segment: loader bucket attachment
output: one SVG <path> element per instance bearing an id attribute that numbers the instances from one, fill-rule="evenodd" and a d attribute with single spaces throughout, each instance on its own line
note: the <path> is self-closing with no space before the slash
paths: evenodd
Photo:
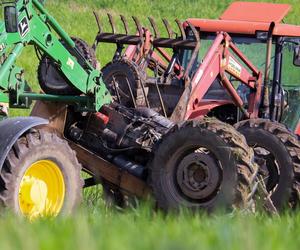
<path id="1" fill-rule="evenodd" d="M 115 44 L 117 48 L 111 63 L 118 63 L 119 60 L 126 60 L 134 64 L 133 68 L 137 69 L 141 79 L 146 75 L 149 68 L 153 73 L 154 77 L 153 83 L 156 90 L 163 115 L 167 117 L 167 112 L 165 102 L 162 96 L 162 93 L 158 85 L 158 80 L 161 84 L 170 85 L 174 77 L 180 81 L 179 85 L 184 88 L 190 84 L 190 73 L 198 57 L 200 46 L 200 35 L 197 29 L 189 22 L 182 22 L 178 19 L 174 20 L 178 31 L 174 31 L 168 21 L 163 18 L 162 23 L 166 30 L 167 36 L 163 38 L 156 22 L 152 17 L 148 17 L 150 28 L 143 26 L 138 18 L 133 16 L 133 23 L 136 29 L 136 33 L 132 35 L 129 34 L 129 26 L 125 17 L 121 15 L 120 18 L 124 28 L 124 33 L 116 33 L 115 23 L 112 15 L 107 14 L 111 28 L 111 32 L 104 33 L 100 24 L 99 30 L 94 43 L 96 48 L 98 44 L 105 43 Z M 136 106 L 136 102 L 140 105 L 147 107 L 151 107 L 148 95 L 148 86 L 143 80 L 136 84 L 132 82 L 132 86 L 140 86 L 136 91 L 140 94 L 135 94 L 137 99 L 131 94 L 132 103 Z M 119 88 L 124 94 L 130 85 L 127 72 L 122 79 L 109 78 L 107 75 L 108 82 L 115 88 L 112 92 Z M 188 64 L 185 69 L 179 61 L 181 50 L 191 50 L 191 57 Z M 96 21 L 99 27 L 99 17 L 96 16 Z M 116 92 L 116 100 L 121 99 Z M 105 70 L 105 76 L 109 73 Z"/>
<path id="2" fill-rule="evenodd" d="M 192 50 L 192 57 L 188 66 L 184 71 L 184 77 L 188 78 L 191 69 L 197 57 L 200 47 L 200 36 L 198 31 L 191 23 L 187 22 L 184 23 L 177 19 L 175 21 L 178 31 L 177 33 L 173 30 L 170 24 L 166 19 L 161 19 L 168 35 L 167 37 L 163 38 L 159 32 L 157 22 L 151 17 L 147 17 L 150 24 L 150 29 L 142 25 L 139 19 L 134 16 L 132 17 L 134 25 L 136 28 L 136 33 L 131 35 L 129 33 L 129 25 L 127 19 L 122 15 L 119 16 L 124 28 L 124 32 L 118 33 L 115 24 L 115 20 L 111 14 L 107 14 L 111 28 L 111 32 L 104 32 L 98 16 L 95 11 L 94 13 L 99 30 L 93 47 L 95 50 L 99 44 L 104 43 L 116 44 L 117 48 L 115 55 L 113 56 L 113 60 L 124 58 L 124 57 L 137 63 L 141 64 L 141 68 L 144 69 L 145 65 L 154 70 L 155 65 L 160 65 L 160 68 L 165 70 L 176 69 L 177 73 L 181 75 L 183 68 L 176 62 L 174 65 L 174 59 L 181 49 Z M 172 49 L 175 56 L 170 55 L 164 49 Z M 187 30 L 189 30 L 189 39 L 187 39 Z M 125 52 L 122 51 L 126 48 Z"/>
<path id="3" fill-rule="evenodd" d="M 139 21 L 136 17 L 133 17 L 133 19 L 137 28 L 138 32 L 138 34 L 133 35 L 129 35 L 129 28 L 127 20 L 124 16 L 121 15 L 120 17 L 124 27 L 125 32 L 123 33 L 116 33 L 116 28 L 114 19 L 111 14 L 108 14 L 109 22 L 110 23 L 112 32 L 104 32 L 98 14 L 94 12 L 96 20 L 99 30 L 97 35 L 95 39 L 95 44 L 97 45 L 100 43 L 108 43 L 126 45 L 137 45 L 141 43 L 143 43 L 143 29 Z"/>

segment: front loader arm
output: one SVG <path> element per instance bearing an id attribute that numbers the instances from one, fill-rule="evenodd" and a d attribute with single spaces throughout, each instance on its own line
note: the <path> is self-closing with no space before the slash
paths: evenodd
<path id="1" fill-rule="evenodd" d="M 1 36 L 0 44 L 3 44 L 5 48 L 9 47 L 13 47 L 10 53 L 0 67 L 0 85 L 3 90 L 10 92 L 13 86 L 11 84 L 11 77 L 14 77 L 15 87 L 23 85 L 23 89 L 13 89 L 17 94 L 15 93 L 18 97 L 20 92 L 24 92 L 26 85 L 20 76 L 16 77 L 9 74 L 15 67 L 15 62 L 22 52 L 23 47 L 30 45 L 34 46 L 40 51 L 45 54 L 55 62 L 64 76 L 70 81 L 68 82 L 88 97 L 86 103 L 82 103 L 83 106 L 93 106 L 93 110 L 99 110 L 105 104 L 110 102 L 111 98 L 101 78 L 101 72 L 93 68 L 84 58 L 76 48 L 73 41 L 57 22 L 46 10 L 39 0 L 20 0 L 7 6 L 6 12 L 10 7 L 11 15 L 9 16 L 12 20 L 14 17 L 13 11 L 15 11 L 16 19 L 16 27 L 6 24 L 6 31 Z M 42 99 L 44 98 L 36 94 L 27 95 L 27 99 Z M 57 97 L 47 95 L 46 99 L 54 99 Z M 21 93 L 22 97 L 26 97 L 26 94 Z M 75 58 L 70 52 L 74 52 Z M 8 17 L 5 22 L 9 22 Z M 66 45 L 62 45 L 62 40 Z"/>
<path id="2" fill-rule="evenodd" d="M 193 119 L 201 114 L 202 110 L 201 101 L 208 90 L 216 80 L 218 78 L 225 89 L 231 97 L 236 106 L 240 108 L 246 117 L 251 118 L 258 118 L 259 106 L 262 92 L 262 74 L 243 54 L 234 44 L 227 33 L 219 32 L 217 36 L 201 64 L 197 70 L 190 84 L 185 90 L 172 116 L 172 120 L 184 120 Z M 228 76 L 231 76 L 235 79 L 246 85 L 250 90 L 248 110 L 245 109 L 243 101 L 230 81 Z"/>

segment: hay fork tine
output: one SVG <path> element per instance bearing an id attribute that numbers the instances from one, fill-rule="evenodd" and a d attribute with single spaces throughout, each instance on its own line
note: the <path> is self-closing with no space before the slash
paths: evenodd
<path id="1" fill-rule="evenodd" d="M 189 22 L 187 22 L 187 23 L 191 30 L 193 34 L 193 36 L 194 36 L 196 41 L 199 42 L 200 42 L 200 35 L 198 31 L 196 29 L 194 25 Z"/>
<path id="2" fill-rule="evenodd" d="M 184 76 L 184 79 L 188 79 L 190 72 L 193 66 L 195 61 L 197 58 L 200 48 L 200 35 L 199 33 L 193 25 L 189 22 L 187 22 L 187 23 L 190 28 L 197 43 L 196 46 L 193 51 L 189 63 L 186 68 Z"/>
<path id="3" fill-rule="evenodd" d="M 132 20 L 133 19 L 135 24 L 137 28 L 137 32 L 138 31 L 141 38 L 143 37 L 143 29 L 140 22 L 138 18 L 134 16 L 132 16 Z"/>
<path id="4" fill-rule="evenodd" d="M 127 20 L 125 16 L 121 15 L 120 16 L 121 20 L 124 26 L 125 32 L 127 36 L 129 33 L 129 28 Z"/>
<path id="5" fill-rule="evenodd" d="M 179 19 L 175 19 L 175 23 L 176 22 L 181 34 L 182 40 L 186 40 L 186 34 L 184 29 L 183 24 Z"/>
<path id="6" fill-rule="evenodd" d="M 163 18 L 162 20 L 165 27 L 168 33 L 169 38 L 173 38 L 175 33 L 172 29 L 168 21 L 166 20 L 168 19 Z"/>
<path id="7" fill-rule="evenodd" d="M 97 37 L 98 39 L 98 36 L 102 34 L 103 30 L 100 20 L 98 13 L 95 11 L 93 11 L 94 17 L 95 17 L 98 28 L 98 33 L 92 46 L 92 48 L 95 52 L 97 48 L 97 47 L 99 43 Z"/>
<path id="8" fill-rule="evenodd" d="M 114 20 L 113 16 L 109 13 L 107 13 L 107 14 L 109 21 L 110 24 L 112 29 L 112 33 L 115 34 L 116 33 L 116 29 Z"/>
<path id="9" fill-rule="evenodd" d="M 98 13 L 95 11 L 93 11 L 93 13 L 95 17 L 99 32 L 98 30 L 99 35 L 100 34 L 101 34 L 103 30 L 102 27 Z"/>
<path id="10" fill-rule="evenodd" d="M 151 25 L 154 32 L 155 38 L 159 38 L 160 36 L 160 34 L 158 30 L 157 25 L 155 21 L 152 17 L 148 17 L 148 19 Z"/>
<path id="11" fill-rule="evenodd" d="M 143 29 L 140 22 L 138 18 L 134 16 L 132 16 L 132 20 L 133 19 L 140 37 L 140 42 L 137 46 L 136 53 L 133 59 L 134 59 L 135 63 L 137 61 L 139 56 L 141 55 L 141 51 L 143 47 L 144 43 L 144 36 L 143 38 L 144 34 Z"/>

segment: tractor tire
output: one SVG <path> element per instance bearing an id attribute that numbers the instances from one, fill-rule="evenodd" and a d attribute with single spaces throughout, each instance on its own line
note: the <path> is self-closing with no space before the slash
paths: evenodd
<path id="1" fill-rule="evenodd" d="M 115 101 L 127 107 L 134 107 L 134 103 L 138 98 L 138 89 L 141 89 L 142 85 L 143 78 L 139 69 L 137 65 L 133 62 L 125 59 L 120 59 L 122 60 L 114 61 L 109 63 L 102 69 L 103 79 L 114 100 Z M 134 101 L 132 99 L 131 93 L 129 88 L 128 83 L 132 91 Z"/>
<path id="2" fill-rule="evenodd" d="M 77 95 L 81 94 L 80 90 L 76 89 L 69 81 L 60 71 L 58 65 L 54 62 L 48 57 L 48 56 L 44 55 L 41 60 L 38 69 L 38 78 L 40 85 L 42 89 L 46 94 L 61 95 Z M 76 47 L 81 53 L 88 62 L 96 69 L 98 64 L 97 59 L 95 53 L 84 40 L 78 38 L 72 37 L 72 39 L 75 43 Z"/>
<path id="3" fill-rule="evenodd" d="M 11 210 L 15 213 L 32 219 L 40 217 L 45 217 L 71 214 L 81 201 L 82 197 L 83 181 L 80 176 L 81 168 L 74 151 L 70 148 L 66 141 L 60 138 L 56 134 L 40 130 L 32 130 L 20 137 L 9 153 L 0 174 L 0 201 L 2 206 Z"/>
<path id="4" fill-rule="evenodd" d="M 249 120 L 243 121 L 235 125 L 239 132 L 243 134 L 246 138 L 248 145 L 254 149 L 257 161 L 260 166 L 260 173 L 265 180 L 265 184 L 268 192 L 271 193 L 271 198 L 275 207 L 280 211 L 287 207 L 296 208 L 299 203 L 300 191 L 300 144 L 296 136 L 291 132 L 282 124 L 263 119 L 253 119 Z"/>
<path id="5" fill-rule="evenodd" d="M 189 121 L 175 127 L 166 135 L 161 140 L 149 165 L 149 182 L 157 202 L 157 205 L 164 210 L 177 210 L 182 207 L 190 209 L 193 211 L 201 209 L 210 212 L 220 209 L 221 210 L 246 209 L 253 210 L 253 203 L 252 194 L 255 187 L 255 182 L 257 171 L 256 163 L 254 165 L 254 153 L 248 146 L 244 137 L 241 135 L 232 127 L 215 119 L 207 118 L 197 121 Z"/>

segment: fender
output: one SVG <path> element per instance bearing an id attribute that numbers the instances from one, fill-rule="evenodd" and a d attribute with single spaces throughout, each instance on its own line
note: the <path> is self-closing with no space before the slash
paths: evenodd
<path id="1" fill-rule="evenodd" d="M 15 118 L 8 118 L 0 122 L 0 170 L 1 172 L 2 167 L 9 152 L 18 139 L 27 131 L 32 128 L 38 126 L 42 125 L 46 125 L 48 124 L 48 120 L 37 117 L 19 117 Z"/>

